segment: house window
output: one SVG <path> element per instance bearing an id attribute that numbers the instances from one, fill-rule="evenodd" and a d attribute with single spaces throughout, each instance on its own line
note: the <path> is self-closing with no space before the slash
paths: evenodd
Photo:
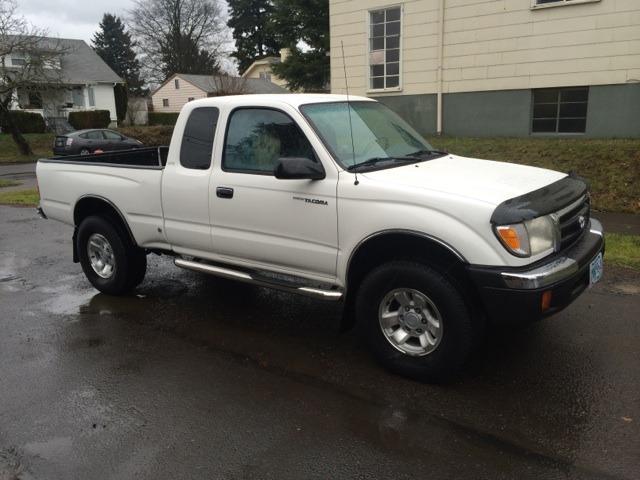
<path id="1" fill-rule="evenodd" d="M 269 81 L 271 80 L 271 72 L 259 72 L 259 78 L 265 79 Z"/>
<path id="2" fill-rule="evenodd" d="M 14 56 L 11 59 L 11 65 L 14 66 L 21 66 L 25 65 L 26 61 L 24 57 L 20 57 Z"/>
<path id="3" fill-rule="evenodd" d="M 93 87 L 89 87 L 88 90 L 88 98 L 90 108 L 95 106 L 95 98 L 94 89 Z"/>
<path id="4" fill-rule="evenodd" d="M 37 91 L 33 91 L 35 92 L 29 92 L 27 109 L 42 109 L 43 107 L 43 103 L 41 93 Z"/>
<path id="5" fill-rule="evenodd" d="M 585 133 L 589 90 L 588 86 L 578 88 L 542 89 L 533 91 L 532 133 Z"/>
<path id="6" fill-rule="evenodd" d="M 531 0 L 531 5 L 532 9 L 535 8 L 545 6 L 561 6 L 574 4 L 589 3 L 599 2 L 602 0 Z"/>
<path id="7" fill-rule="evenodd" d="M 401 32 L 401 6 L 384 9 L 369 11 L 369 53 L 368 57 L 369 71 L 369 90 L 400 90 Z"/>
<path id="8" fill-rule="evenodd" d="M 164 99 L 162 100 L 163 106 L 164 107 L 169 107 L 169 99 Z"/>
<path id="9" fill-rule="evenodd" d="M 179 83 L 179 79 L 175 79 L 174 81 L 175 89 L 179 89 L 180 87 Z"/>
<path id="10" fill-rule="evenodd" d="M 196 99 L 193 97 L 188 97 L 188 102 L 194 101 Z"/>
<path id="11" fill-rule="evenodd" d="M 73 106 L 76 107 L 84 107 L 85 103 L 84 101 L 84 97 L 82 89 L 78 88 L 74 88 L 72 91 L 72 96 Z"/>

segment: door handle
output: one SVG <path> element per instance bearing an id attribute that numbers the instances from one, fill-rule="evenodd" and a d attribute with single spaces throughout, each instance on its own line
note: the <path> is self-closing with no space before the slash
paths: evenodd
<path id="1" fill-rule="evenodd" d="M 230 199 L 233 198 L 233 194 L 234 192 L 233 188 L 223 187 L 217 187 L 216 189 L 216 193 L 217 197 L 222 198 L 226 198 Z"/>

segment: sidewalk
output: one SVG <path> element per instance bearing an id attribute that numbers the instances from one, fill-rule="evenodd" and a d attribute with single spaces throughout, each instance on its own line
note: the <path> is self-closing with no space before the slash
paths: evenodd
<path id="1" fill-rule="evenodd" d="M 605 232 L 640 236 L 640 215 L 620 213 L 610 213 L 593 211 L 592 216 L 600 221 L 604 226 Z M 25 164 L 0 164 L 0 179 L 20 181 L 22 185 L 15 187 L 3 187 L 0 191 L 6 191 L 37 188 L 35 170 L 36 163 L 27 163 Z"/>

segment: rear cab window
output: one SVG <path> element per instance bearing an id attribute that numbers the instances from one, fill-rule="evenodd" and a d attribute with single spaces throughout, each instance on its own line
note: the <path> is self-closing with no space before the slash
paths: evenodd
<path id="1" fill-rule="evenodd" d="M 189 116 L 184 131 L 180 151 L 180 163 L 183 167 L 191 169 L 208 169 L 211 165 L 212 152 L 219 112 L 218 108 L 214 107 L 200 107 L 194 109 Z"/>

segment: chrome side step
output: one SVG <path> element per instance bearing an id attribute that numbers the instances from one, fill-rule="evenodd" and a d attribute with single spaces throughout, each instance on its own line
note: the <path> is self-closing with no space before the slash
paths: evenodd
<path id="1" fill-rule="evenodd" d="M 197 261 L 175 258 L 173 263 L 179 267 L 200 272 L 209 274 L 220 277 L 239 281 L 286 292 L 310 297 L 323 300 L 336 301 L 340 300 L 344 294 L 343 289 L 326 289 L 309 287 L 279 279 L 273 279 L 265 277 L 259 277 L 254 274 Z"/>

